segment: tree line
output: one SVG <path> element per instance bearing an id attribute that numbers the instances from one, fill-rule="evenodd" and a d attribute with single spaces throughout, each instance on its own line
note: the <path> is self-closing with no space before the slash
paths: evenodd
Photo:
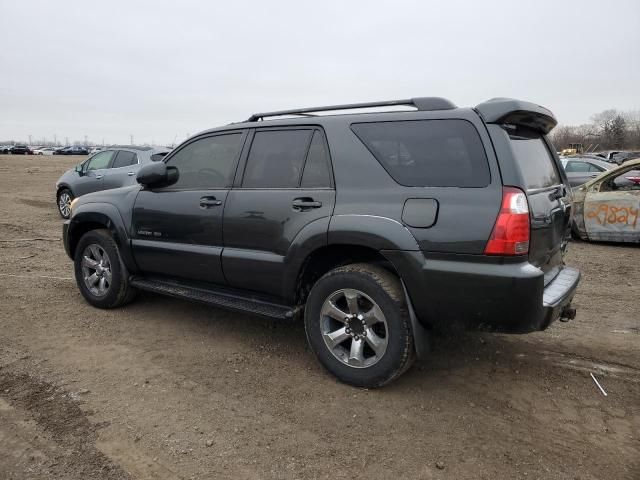
<path id="1" fill-rule="evenodd" d="M 568 148 L 570 144 L 582 144 L 585 151 L 619 150 L 640 150 L 640 110 L 620 111 L 613 109 L 609 109 L 591 116 L 590 123 L 577 126 L 558 125 L 551 133 L 550 137 L 557 150 Z"/>

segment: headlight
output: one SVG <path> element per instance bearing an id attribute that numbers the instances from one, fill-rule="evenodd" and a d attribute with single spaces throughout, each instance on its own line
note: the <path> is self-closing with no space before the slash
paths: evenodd
<path id="1" fill-rule="evenodd" d="M 74 198 L 71 203 L 70 208 L 70 217 L 73 213 L 73 212 L 75 205 L 77 202 L 78 198 Z"/>

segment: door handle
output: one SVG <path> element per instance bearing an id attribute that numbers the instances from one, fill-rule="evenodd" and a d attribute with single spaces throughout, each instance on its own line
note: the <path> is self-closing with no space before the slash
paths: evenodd
<path id="1" fill-rule="evenodd" d="M 216 197 L 212 196 L 207 196 L 205 197 L 201 197 L 200 200 L 200 206 L 204 208 L 208 208 L 222 205 L 222 201 L 216 199 Z"/>
<path id="2" fill-rule="evenodd" d="M 103 178 L 103 175 L 96 175 L 95 178 L 98 179 L 98 180 Z"/>
<path id="3" fill-rule="evenodd" d="M 132 172 L 128 172 L 127 175 L 130 176 L 136 175 L 135 174 L 135 172 L 131 171 Z"/>
<path id="4" fill-rule="evenodd" d="M 292 205 L 293 209 L 301 211 L 308 210 L 314 208 L 318 208 L 322 207 L 322 202 L 315 201 L 311 198 L 307 197 L 303 197 L 301 198 L 297 198 L 293 200 Z"/>

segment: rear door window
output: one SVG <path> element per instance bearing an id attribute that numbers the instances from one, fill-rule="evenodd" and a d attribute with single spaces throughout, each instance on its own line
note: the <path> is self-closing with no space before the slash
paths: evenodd
<path id="1" fill-rule="evenodd" d="M 304 161 L 312 130 L 295 130 L 271 130 L 259 131 L 255 133 L 247 161 L 243 179 L 242 186 L 248 188 L 295 188 L 299 186 Z"/>
<path id="2" fill-rule="evenodd" d="M 395 181 L 402 185 L 409 186 L 438 187 L 486 187 L 490 182 L 490 172 L 484 148 L 478 133 L 474 126 L 468 121 L 455 119 L 438 120 L 396 121 L 352 124 L 352 130 L 371 152 Z"/>
<path id="3" fill-rule="evenodd" d="M 573 161 L 569 161 L 565 170 L 565 171 L 569 173 L 574 172 L 589 172 L 590 170 L 590 164 L 586 163 L 587 162 Z"/>
<path id="4" fill-rule="evenodd" d="M 114 160 L 111 168 L 119 168 L 129 166 L 137 163 L 137 157 L 135 153 L 127 151 L 118 151 L 116 158 Z"/>
<path id="5" fill-rule="evenodd" d="M 527 189 L 533 189 L 551 187 L 562 183 L 555 162 L 544 141 L 540 133 L 532 129 L 517 127 L 509 131 L 510 142 L 514 153 L 516 162 L 520 170 Z"/>

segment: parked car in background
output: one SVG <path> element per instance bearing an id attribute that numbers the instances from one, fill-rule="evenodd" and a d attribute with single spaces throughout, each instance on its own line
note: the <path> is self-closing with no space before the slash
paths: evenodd
<path id="1" fill-rule="evenodd" d="M 10 153 L 10 149 L 12 148 L 12 145 L 0 145 L 0 154 L 6 154 Z"/>
<path id="2" fill-rule="evenodd" d="M 571 187 L 579 186 L 598 176 L 604 172 L 615 168 L 615 164 L 608 162 L 603 159 L 596 159 L 591 157 L 581 156 L 562 157 L 561 162 L 567 175 Z"/>
<path id="3" fill-rule="evenodd" d="M 162 158 L 167 149 L 161 148 L 126 146 L 120 147 L 116 146 L 97 153 L 63 174 L 56 184 L 56 200 L 60 214 L 64 219 L 69 217 L 71 203 L 73 199 L 87 193 L 116 188 L 136 184 L 136 175 L 141 166 Z"/>
<path id="4" fill-rule="evenodd" d="M 254 114 L 247 121 L 205 131 L 185 141 L 162 161 L 145 164 L 137 174 L 139 185 L 92 193 L 74 201 L 70 220 L 63 222 L 64 249 L 74 262 L 76 283 L 86 302 L 98 308 L 116 308 L 132 300 L 136 290 L 145 290 L 281 319 L 303 316 L 308 343 L 322 365 L 342 381 L 358 387 L 379 387 L 397 378 L 410 366 L 414 356 L 424 355 L 432 330 L 483 329 L 517 334 L 545 329 L 555 320 L 575 317 L 571 302 L 580 278 L 579 271 L 564 264 L 571 214 L 572 189 L 546 135 L 557 123 L 552 112 L 533 103 L 497 98 L 470 108 L 459 108 L 444 98 L 412 99 Z M 308 116 L 315 112 L 361 109 L 402 105 L 416 110 Z M 86 162 L 89 173 L 95 162 L 105 169 L 112 163 L 103 151 Z M 109 169 L 102 174 L 105 188 Z"/>
<path id="5" fill-rule="evenodd" d="M 33 150 L 33 154 L 36 155 L 45 155 L 49 156 L 50 155 L 54 155 L 56 148 L 52 147 L 41 147 Z"/>
<path id="6" fill-rule="evenodd" d="M 574 190 L 574 216 L 572 230 L 575 235 L 585 240 L 627 242 L 640 242 L 640 159 L 635 159 L 627 162 Z"/>
<path id="7" fill-rule="evenodd" d="M 88 155 L 89 153 L 88 148 L 81 146 L 70 146 L 66 147 L 60 148 L 55 151 L 55 155 Z"/>
<path id="8" fill-rule="evenodd" d="M 32 153 L 31 149 L 28 146 L 24 145 L 15 145 L 9 149 L 9 153 L 13 155 L 31 155 Z"/>
<path id="9" fill-rule="evenodd" d="M 634 151 L 628 151 L 626 152 L 618 152 L 612 156 L 612 161 L 616 164 L 621 165 L 626 162 L 633 159 L 640 158 L 640 152 Z"/>
<path id="10" fill-rule="evenodd" d="M 93 155 L 98 152 L 101 151 L 105 150 L 105 147 L 93 147 L 89 149 L 89 155 Z"/>

